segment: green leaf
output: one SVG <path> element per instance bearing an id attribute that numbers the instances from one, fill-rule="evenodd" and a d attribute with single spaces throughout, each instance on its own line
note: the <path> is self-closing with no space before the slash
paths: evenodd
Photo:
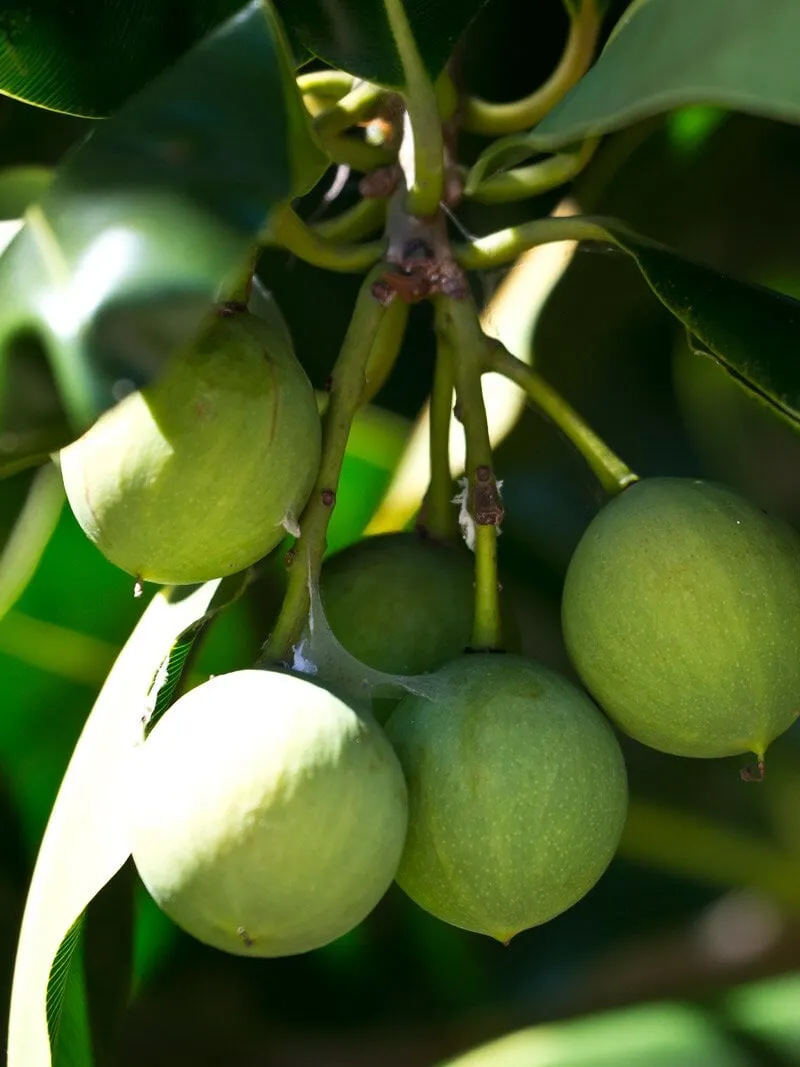
<path id="1" fill-rule="evenodd" d="M 0 173 L 0 221 L 18 220 L 32 203 L 41 198 L 53 180 L 53 172 L 50 168 L 39 166 L 16 166 L 3 169 Z"/>
<path id="2" fill-rule="evenodd" d="M 560 1024 L 533 1027 L 510 1034 L 441 1065 L 445 1067 L 538 1067 L 640 1067 L 645 1063 L 657 1067 L 683 1067 L 688 1064 L 705 1064 L 715 1067 L 753 1067 L 700 1007 L 665 1003 L 640 1006 L 615 1012 L 589 1016 Z"/>
<path id="3" fill-rule="evenodd" d="M 404 85 L 403 67 L 397 52 L 384 3 L 380 0 L 291 0 L 274 0 L 286 23 L 311 52 L 331 65 L 363 79 L 398 88 Z M 405 0 L 405 11 L 423 63 L 430 77 L 434 80 L 441 72 L 459 38 L 487 0 Z"/>
<path id="4" fill-rule="evenodd" d="M 506 1035 L 441 1065 L 441 1067 L 638 1067 L 684 1067 L 700 1063 L 709 1067 L 756 1067 L 756 1063 L 795 1063 L 800 1031 L 797 1008 L 800 980 L 796 973 L 740 986 L 724 994 L 708 1006 L 664 1002 L 640 1005 L 554 1024 L 538 1025 Z M 756 1057 L 763 1047 L 764 1059 Z"/>
<path id="5" fill-rule="evenodd" d="M 215 26 L 235 13 L 240 4 L 237 0 L 132 0 L 123 6 L 118 0 L 52 0 L 35 3 L 30 0 L 4 0 L 0 21 L 0 92 L 46 108 L 86 116 L 105 116 L 118 108 L 126 98 L 170 65 Z"/>
<path id="6" fill-rule="evenodd" d="M 536 151 L 547 151 L 622 128 L 656 114 L 689 104 L 707 104 L 790 122 L 800 122 L 800 65 L 797 61 L 797 42 L 800 38 L 800 5 L 794 0 L 772 0 L 768 3 L 740 0 L 639 0 L 626 12 L 593 68 L 533 131 L 528 140 Z"/>
<path id="7" fill-rule="evenodd" d="M 800 422 L 800 301 L 763 287 L 732 278 L 683 257 L 670 248 L 636 234 L 616 220 L 598 219 L 598 223 L 607 231 L 612 241 L 633 257 L 656 296 L 686 327 L 696 350 L 715 359 L 742 385 L 785 417 L 796 423 Z"/>
<path id="8" fill-rule="evenodd" d="M 127 389 L 148 383 L 175 349 L 191 338 L 211 304 L 242 276 L 271 209 L 308 190 L 325 170 L 328 161 L 317 145 L 294 79 L 283 32 L 271 8 L 255 0 L 127 103 L 113 118 L 96 127 L 86 142 L 70 156 L 41 200 L 27 211 L 26 223 L 0 260 L 0 358 L 18 335 L 34 333 L 46 347 L 68 415 L 77 430 L 85 427 Z"/>
<path id="9" fill-rule="evenodd" d="M 59 1012 L 57 984 L 48 988 L 56 955 L 60 969 L 68 963 L 62 942 L 93 898 L 124 864 L 131 852 L 127 831 L 128 777 L 136 745 L 140 742 L 153 684 L 179 635 L 202 618 L 226 605 L 241 587 L 242 578 L 238 575 L 199 586 L 160 590 L 151 601 L 112 668 L 82 732 L 62 782 L 39 851 L 24 912 L 13 979 L 8 1040 L 8 1067 L 52 1067 L 47 1018 Z"/>
<path id="10" fill-rule="evenodd" d="M 58 523 L 65 499 L 60 473 L 54 465 L 48 464 L 35 474 L 24 503 L 0 554 L 0 620 L 12 608 L 33 576 Z"/>
<path id="11" fill-rule="evenodd" d="M 91 1047 L 85 985 L 83 977 L 83 951 L 82 940 L 83 916 L 70 929 L 64 938 L 54 960 L 47 991 L 47 1016 L 48 1032 L 54 1064 L 64 1064 L 70 1067 L 91 1067 L 93 1061 Z"/>

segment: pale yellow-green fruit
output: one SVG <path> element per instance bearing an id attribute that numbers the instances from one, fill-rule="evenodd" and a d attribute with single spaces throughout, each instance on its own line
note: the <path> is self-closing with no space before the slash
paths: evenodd
<path id="1" fill-rule="evenodd" d="M 133 858 L 143 882 L 156 902 L 177 924 L 200 941 L 232 954 L 271 957 L 303 953 L 326 944 L 351 930 L 375 907 L 394 877 L 405 838 L 407 814 L 406 787 L 398 761 L 382 729 L 371 719 L 363 718 L 321 686 L 294 674 L 253 669 L 217 676 L 181 697 L 158 723 L 135 755 L 131 804 Z"/>
<path id="2" fill-rule="evenodd" d="M 635 483 L 604 506 L 586 530 L 570 563 L 564 586 L 562 616 L 566 647 L 585 685 L 620 728 L 640 742 L 667 753 L 688 757 L 716 758 L 751 752 L 762 762 L 768 745 L 795 722 L 800 708 L 800 542 L 797 532 L 725 486 L 693 479 L 647 478 Z"/>
<path id="3" fill-rule="evenodd" d="M 176 356 L 154 384 L 125 398 L 59 455 L 68 501 L 82 529 L 110 561 L 139 579 L 166 584 L 196 583 L 229 574 L 249 566 L 277 545 L 304 505 L 316 477 L 320 455 L 320 424 L 312 387 L 286 340 L 260 319 L 243 310 L 215 316 L 198 339 Z"/>
<path id="4" fill-rule="evenodd" d="M 545 922 L 572 906 L 597 882 L 615 853 L 627 812 L 627 781 L 623 757 L 611 727 L 589 698 L 565 679 L 538 664 L 513 654 L 472 654 L 453 661 L 430 676 L 438 694 L 405 696 L 385 726 L 406 774 L 409 794 L 409 831 L 397 876 L 398 885 L 419 905 L 446 922 L 506 942 L 521 931 Z"/>

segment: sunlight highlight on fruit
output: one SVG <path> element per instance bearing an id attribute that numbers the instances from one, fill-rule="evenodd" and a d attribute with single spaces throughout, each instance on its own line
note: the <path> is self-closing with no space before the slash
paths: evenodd
<path id="1" fill-rule="evenodd" d="M 380 900 L 395 874 L 405 837 L 407 812 L 406 789 L 400 766 L 384 733 L 374 720 L 363 718 L 327 690 L 300 676 L 274 671 L 244 670 L 213 678 L 182 697 L 157 724 L 137 754 L 131 801 L 134 862 L 150 894 L 176 923 L 199 940 L 232 954 L 271 957 L 299 954 L 331 942 L 361 922 Z"/>
<path id="2" fill-rule="evenodd" d="M 82 437 L 59 454 L 67 497 L 80 526 L 109 560 L 138 579 L 166 584 L 196 583 L 244 569 L 274 548 L 297 518 L 315 479 L 320 453 L 320 424 L 311 384 L 290 348 L 265 322 L 245 311 L 222 311 L 186 351 L 179 353 L 154 385 L 130 395 L 102 416 Z"/>

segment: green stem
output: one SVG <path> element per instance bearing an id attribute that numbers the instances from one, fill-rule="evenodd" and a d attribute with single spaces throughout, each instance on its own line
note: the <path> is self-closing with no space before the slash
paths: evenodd
<path id="1" fill-rule="evenodd" d="M 495 526 L 477 525 L 475 533 L 475 617 L 471 645 L 472 649 L 486 649 L 491 650 L 500 648 L 502 641 L 499 589 L 497 570 L 497 530 Z"/>
<path id="2" fill-rule="evenodd" d="M 267 232 L 262 234 L 260 244 L 281 245 L 299 258 L 315 266 L 328 270 L 340 272 L 362 272 L 371 268 L 381 259 L 384 251 L 384 242 L 356 245 L 339 245 L 322 237 L 305 223 L 288 204 L 272 214 Z"/>
<path id="3" fill-rule="evenodd" d="M 333 510 L 342 464 L 353 419 L 364 395 L 365 373 L 373 342 L 387 309 L 376 300 L 372 293 L 372 286 L 384 270 L 382 266 L 370 272 L 361 287 L 339 356 L 333 369 L 330 399 L 323 421 L 323 441 L 322 460 L 314 488 L 299 521 L 301 534 L 296 543 L 288 575 L 286 593 L 278 619 L 265 647 L 261 662 L 293 662 L 293 649 L 307 624 L 310 602 L 309 583 L 317 581 L 327 545 L 327 528 Z"/>
<path id="4" fill-rule="evenodd" d="M 380 198 L 363 198 L 350 208 L 329 219 L 322 220 L 311 227 L 312 231 L 323 240 L 338 243 L 357 241 L 370 236 L 384 224 L 386 216 L 387 200 Z"/>
<path id="5" fill-rule="evenodd" d="M 395 299 L 386 308 L 374 338 L 365 372 L 365 387 L 361 402 L 364 406 L 373 399 L 384 385 L 394 366 L 403 341 L 410 311 L 410 305 L 399 299 Z"/>
<path id="6" fill-rule="evenodd" d="M 340 134 L 369 115 L 385 92 L 384 88 L 362 81 L 329 108 L 314 118 L 314 128 L 321 140 Z"/>
<path id="7" fill-rule="evenodd" d="M 454 355 L 449 344 L 449 337 L 440 333 L 437 339 L 437 351 L 430 407 L 429 441 L 430 463 L 430 482 L 425 505 L 425 525 L 432 537 L 443 541 L 454 540 L 458 534 L 457 515 L 453 505 L 453 483 L 450 460 L 449 443 L 453 404 L 454 380 Z"/>
<path id="8" fill-rule="evenodd" d="M 339 99 L 351 91 L 355 80 L 352 75 L 338 70 L 320 70 L 299 75 L 296 80 L 299 91 L 303 94 L 309 94 Z"/>
<path id="9" fill-rule="evenodd" d="M 480 270 L 493 269 L 512 261 L 531 248 L 539 245 L 561 241 L 574 241 L 589 240 L 614 243 L 613 238 L 603 226 L 593 220 L 579 216 L 564 217 L 548 217 L 533 220 L 454 247 L 454 257 L 464 270 Z"/>
<path id="10" fill-rule="evenodd" d="M 573 179 L 584 169 L 599 144 L 599 139 L 594 138 L 584 142 L 579 151 L 570 153 L 560 153 L 540 162 L 524 167 L 520 167 L 489 177 L 472 189 L 468 180 L 465 190 L 465 196 L 481 203 L 489 204 L 511 202 L 540 195 Z"/>
<path id="11" fill-rule="evenodd" d="M 390 164 L 396 161 L 397 154 L 385 148 L 368 144 L 355 137 L 343 134 L 334 136 L 329 136 L 324 139 L 323 146 L 331 161 L 337 164 L 344 164 L 359 172 L 368 173 L 379 168 Z"/>
<path id="12" fill-rule="evenodd" d="M 468 95 L 463 102 L 462 125 L 465 130 L 495 137 L 527 130 L 538 123 L 584 74 L 591 63 L 597 41 L 601 20 L 596 0 L 582 0 L 575 14 L 571 15 L 569 35 L 560 62 L 547 81 L 533 93 L 519 100 L 506 103 L 493 103 Z"/>
<path id="13" fill-rule="evenodd" d="M 403 0 L 384 0 L 384 5 L 401 61 L 406 83 L 403 95 L 408 112 L 404 138 L 404 149 L 409 136 L 413 143 L 413 164 L 405 168 L 408 190 L 406 208 L 410 215 L 431 216 L 437 213 L 444 192 L 444 149 L 440 114 L 436 91 L 428 76 L 418 51 L 405 11 Z"/>
<path id="14" fill-rule="evenodd" d="M 500 343 L 496 341 L 487 351 L 485 368 L 506 377 L 522 388 L 531 403 L 548 417 L 565 435 L 581 454 L 606 491 L 613 495 L 618 493 L 638 479 L 629 467 L 594 432 L 575 410 L 532 368 L 509 353 Z"/>
<path id="15" fill-rule="evenodd" d="M 444 337 L 453 354 L 455 388 L 460 419 L 464 427 L 466 450 L 465 478 L 466 482 L 464 509 L 467 513 L 467 534 L 475 553 L 475 614 L 471 645 L 475 650 L 501 648 L 500 611 L 496 559 L 497 529 L 504 513 L 492 467 L 492 452 L 481 382 L 487 339 L 482 331 L 478 314 L 470 293 L 463 300 L 440 295 L 434 298 L 437 334 Z"/>

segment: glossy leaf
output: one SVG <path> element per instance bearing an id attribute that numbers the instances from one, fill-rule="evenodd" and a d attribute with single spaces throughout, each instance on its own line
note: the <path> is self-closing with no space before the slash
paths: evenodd
<path id="1" fill-rule="evenodd" d="M 56 0 L 34 3 L 30 0 L 4 0 L 0 21 L 0 92 L 52 110 L 87 116 L 105 116 L 118 108 L 126 98 L 152 79 L 240 6 L 237 0 L 196 0 L 188 4 L 179 0 L 137 0 L 123 5 L 119 0 L 73 0 L 72 4 Z"/>
<path id="2" fill-rule="evenodd" d="M 628 126 L 645 118 L 686 104 L 708 104 L 790 122 L 800 122 L 800 66 L 797 61 L 797 42 L 800 37 L 800 5 L 794 0 L 769 0 L 769 4 L 745 0 L 638 0 L 626 12 L 593 68 L 532 132 L 529 143 L 538 151 L 554 149 Z"/>
<path id="3" fill-rule="evenodd" d="M 338 0 L 334 3 L 324 0 L 275 0 L 276 6 L 287 24 L 311 52 L 331 65 L 364 79 L 400 88 L 404 82 L 403 70 L 382 0 Z M 487 0 L 404 0 L 406 15 L 423 63 L 429 75 L 435 79 L 441 72 L 459 38 Z"/>
<path id="4" fill-rule="evenodd" d="M 60 969 L 68 964 L 64 940 L 91 900 L 125 863 L 131 852 L 127 831 L 128 779 L 131 758 L 142 737 L 143 720 L 158 692 L 153 680 L 162 675 L 176 639 L 192 624 L 227 605 L 242 589 L 241 575 L 199 586 L 162 590 L 152 599 L 111 670 L 78 741 L 55 802 L 34 869 L 22 923 L 13 980 L 8 1043 L 8 1067 L 52 1067 L 47 1015 L 53 1018 L 60 1011 L 53 985 L 47 992 L 56 955 Z"/>
<path id="5" fill-rule="evenodd" d="M 713 357 L 742 385 L 795 423 L 800 422 L 800 301 L 766 288 L 729 277 L 683 257 L 670 248 L 635 234 L 622 224 L 613 220 L 599 219 L 612 241 L 632 255 L 656 296 L 687 328 L 696 349 Z"/>
<path id="6" fill-rule="evenodd" d="M 25 225 L 0 260 L 0 356 L 19 335 L 34 334 L 46 347 L 68 415 L 76 429 L 82 429 L 130 388 L 148 383 L 175 349 L 191 338 L 211 304 L 242 276 L 253 253 L 255 238 L 274 207 L 310 189 L 328 164 L 314 137 L 295 83 L 282 29 L 270 8 L 255 0 L 125 105 L 113 118 L 100 125 L 66 162 L 41 200 L 27 212 Z"/>

